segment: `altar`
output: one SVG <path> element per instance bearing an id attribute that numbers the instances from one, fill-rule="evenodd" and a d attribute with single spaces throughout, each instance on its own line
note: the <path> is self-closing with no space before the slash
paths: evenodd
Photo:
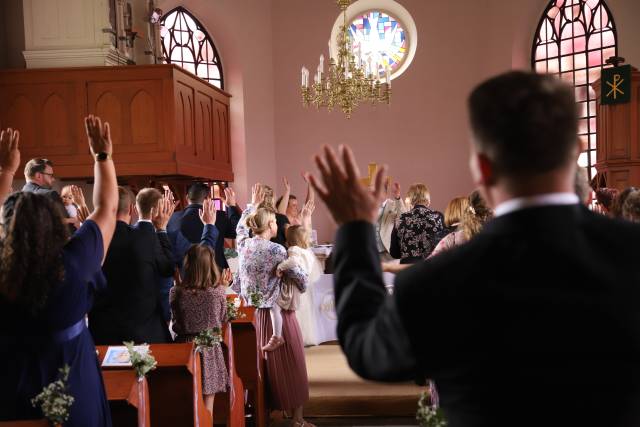
<path id="1" fill-rule="evenodd" d="M 305 346 L 318 345 L 323 343 L 337 340 L 337 316 L 335 306 L 335 302 L 333 284 L 333 274 L 323 274 L 313 283 L 308 284 L 306 292 L 301 295 L 299 307 L 296 314 L 303 336 Z M 394 275 L 390 273 L 384 273 L 384 280 L 386 288 L 390 293 L 393 286 Z"/>

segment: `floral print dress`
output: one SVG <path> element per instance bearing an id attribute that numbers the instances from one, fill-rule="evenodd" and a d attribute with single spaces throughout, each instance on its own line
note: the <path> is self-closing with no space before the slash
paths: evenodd
<path id="1" fill-rule="evenodd" d="M 258 308 L 270 308 L 275 305 L 280 295 L 282 279 L 276 276 L 276 267 L 287 258 L 287 250 L 281 245 L 259 237 L 250 237 L 250 231 L 246 224 L 246 218 L 256 210 L 250 204 L 247 209 L 244 211 L 237 227 L 238 269 L 238 274 L 234 281 L 234 290 L 239 291 L 247 300 L 251 294 L 257 293 L 261 299 Z M 307 283 L 308 273 L 298 266 L 282 271 L 287 280 L 297 283 L 302 287 Z"/>
<path id="2" fill-rule="evenodd" d="M 173 330 L 176 334 L 176 342 L 191 342 L 201 332 L 207 329 L 217 328 L 221 329 L 226 320 L 227 311 L 225 290 L 224 286 L 211 287 L 204 289 L 186 289 L 174 286 L 170 290 L 169 299 L 173 320 Z M 202 376 L 203 394 L 208 395 L 226 391 L 229 380 L 226 365 L 220 344 L 215 344 L 210 348 L 206 348 L 202 353 Z"/>
<path id="3" fill-rule="evenodd" d="M 416 205 L 411 211 L 401 214 L 395 228 L 392 233 L 392 242 L 391 255 L 395 258 L 400 258 L 402 263 L 410 263 L 425 259 L 430 255 L 438 243 L 444 229 L 444 217 L 442 213 L 431 209 L 423 205 Z"/>

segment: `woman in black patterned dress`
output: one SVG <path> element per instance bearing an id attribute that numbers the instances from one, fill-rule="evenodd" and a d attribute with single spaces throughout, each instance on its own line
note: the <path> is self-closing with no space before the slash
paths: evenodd
<path id="1" fill-rule="evenodd" d="M 410 200 L 411 210 L 401 215 L 392 232 L 390 254 L 395 258 L 401 259 L 401 264 L 411 264 L 426 259 L 434 249 L 442 236 L 444 228 L 444 217 L 442 213 L 429 208 L 430 202 L 430 194 L 428 188 L 422 183 L 410 185 L 407 196 Z"/>
<path id="2" fill-rule="evenodd" d="M 173 321 L 173 330 L 177 335 L 176 342 L 191 342 L 201 332 L 208 329 L 221 328 L 226 321 L 226 302 L 225 289 L 228 284 L 228 276 L 227 271 L 221 276 L 215 263 L 214 253 L 208 246 L 200 245 L 193 245 L 186 254 L 184 262 L 184 278 L 182 282 L 171 288 L 169 298 Z M 203 393 L 207 408 L 212 414 L 215 393 L 227 391 L 228 379 L 228 374 L 220 344 L 214 344 L 212 348 L 206 348 L 202 354 L 202 377 Z"/>

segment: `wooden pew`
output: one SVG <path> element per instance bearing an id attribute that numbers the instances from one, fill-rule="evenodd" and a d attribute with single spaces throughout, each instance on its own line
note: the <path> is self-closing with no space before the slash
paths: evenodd
<path id="1" fill-rule="evenodd" d="M 45 419 L 40 419 L 36 420 L 32 420 L 12 421 L 0 421 L 0 427 L 50 427 L 49 422 Z"/>
<path id="2" fill-rule="evenodd" d="M 246 317 L 232 321 L 231 326 L 233 337 L 233 347 L 234 353 L 235 369 L 242 382 L 243 388 L 249 392 L 249 400 L 252 404 L 254 409 L 255 425 L 258 427 L 267 427 L 268 416 L 265 396 L 264 375 L 264 361 L 260 356 L 257 346 L 257 340 L 254 319 L 255 308 L 251 307 L 240 307 L 240 311 L 244 313 Z"/>
<path id="3" fill-rule="evenodd" d="M 107 397 L 111 411 L 113 425 L 125 427 L 131 426 L 146 427 L 150 426 L 150 416 L 148 384 L 145 377 L 139 382 L 133 370 L 104 370 L 102 373 Z"/>
<path id="4" fill-rule="evenodd" d="M 224 393 L 218 393 L 215 398 L 214 405 L 214 423 L 224 423 L 229 427 L 245 427 L 245 395 L 242 381 L 237 373 L 235 359 L 232 329 L 229 324 L 225 324 L 221 333 L 223 338 L 222 349 L 229 376 L 229 391 Z"/>
<path id="5" fill-rule="evenodd" d="M 193 343 L 179 344 L 151 344 L 150 349 L 157 362 L 157 368 L 147 374 L 150 414 L 154 427 L 192 425 L 196 427 L 212 426 L 211 415 L 205 407 L 202 393 L 200 353 L 195 353 Z M 107 346 L 98 346 L 100 363 L 106 352 Z M 117 370 L 122 368 L 103 367 L 103 371 Z"/>

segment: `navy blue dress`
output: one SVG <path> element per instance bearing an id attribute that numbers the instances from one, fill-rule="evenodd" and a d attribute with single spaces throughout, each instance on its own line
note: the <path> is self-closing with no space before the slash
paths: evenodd
<path id="1" fill-rule="evenodd" d="M 0 387 L 0 420 L 41 418 L 40 410 L 31 406 L 30 400 L 41 391 L 44 386 L 57 379 L 59 368 L 66 364 L 71 367 L 68 381 L 70 393 L 75 399 L 70 411 L 70 417 L 64 427 L 83 426 L 111 426 L 110 412 L 93 340 L 86 326 L 85 315 L 90 310 L 96 288 L 107 283 L 101 280 L 101 263 L 103 256 L 103 238 L 98 226 L 92 221 L 86 221 L 65 246 L 63 252 L 65 278 L 49 295 L 45 309 L 35 317 L 26 312 L 24 308 L 15 306 L 0 296 L 0 326 L 2 347 L 0 351 L 0 369 L 2 379 Z"/>

